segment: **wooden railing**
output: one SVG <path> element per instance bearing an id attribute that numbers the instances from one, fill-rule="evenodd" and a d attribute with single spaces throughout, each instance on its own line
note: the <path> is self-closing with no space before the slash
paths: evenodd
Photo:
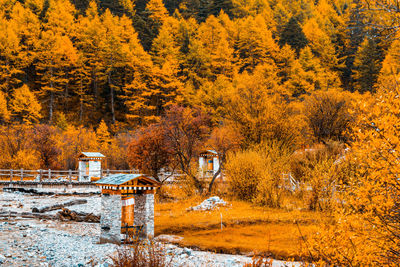
<path id="1" fill-rule="evenodd" d="M 65 181 L 73 182 L 78 180 L 80 172 L 79 170 L 54 170 L 48 169 L 46 170 L 42 169 L 36 170 L 14 169 L 0 169 L 0 181 L 36 181 L 40 182 L 46 180 L 55 180 L 62 179 Z M 138 170 L 117 170 L 103 169 L 101 170 L 94 170 L 94 172 L 100 173 L 100 178 L 107 176 L 111 174 L 122 173 L 138 173 Z M 81 171 L 82 174 L 86 174 L 86 171 Z"/>

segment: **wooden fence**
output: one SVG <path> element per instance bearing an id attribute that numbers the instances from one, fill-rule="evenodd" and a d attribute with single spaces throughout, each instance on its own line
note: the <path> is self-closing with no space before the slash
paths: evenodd
<path id="1" fill-rule="evenodd" d="M 0 169 L 0 181 L 36 181 L 41 182 L 45 180 L 57 180 L 61 179 L 65 181 L 73 182 L 78 180 L 79 174 L 79 170 L 53 170 L 49 169 L 45 170 L 43 169 L 35 170 L 13 169 Z M 122 173 L 138 173 L 138 170 L 113 170 L 108 169 L 104 170 L 98 170 L 100 174 L 100 178 L 107 176 L 111 174 Z M 86 173 L 83 170 L 82 173 Z"/>

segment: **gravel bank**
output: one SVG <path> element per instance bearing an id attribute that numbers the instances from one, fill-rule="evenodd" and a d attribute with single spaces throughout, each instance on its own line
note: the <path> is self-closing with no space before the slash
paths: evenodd
<path id="1" fill-rule="evenodd" d="M 100 224 L 92 223 L 51 221 L 9 218 L 11 220 L 0 220 L 0 266 L 70 266 L 74 267 L 89 266 L 105 267 L 110 265 L 110 257 L 118 247 L 112 244 L 97 244 L 100 233 Z M 33 196 L 25 194 L 0 192 L 0 211 L 30 212 L 33 206 L 43 206 L 78 198 L 86 199 L 89 203 L 70 207 L 71 210 L 100 214 L 100 196 L 85 197 L 63 196 L 58 197 L 50 196 Z M 252 258 L 238 255 L 219 254 L 202 251 L 197 251 L 187 248 L 181 248 L 171 244 L 166 244 L 166 252 L 173 258 L 171 266 L 234 266 L 242 266 L 246 263 L 250 263 Z M 273 261 L 273 267 L 286 266 L 283 261 Z M 301 266 L 296 263 L 291 263 L 287 266 Z"/>

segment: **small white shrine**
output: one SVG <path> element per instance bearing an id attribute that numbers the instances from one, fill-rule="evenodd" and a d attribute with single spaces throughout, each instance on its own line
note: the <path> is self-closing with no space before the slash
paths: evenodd
<path id="1" fill-rule="evenodd" d="M 218 154 L 216 151 L 212 150 L 207 150 L 199 154 L 199 167 L 200 171 L 203 175 L 204 176 L 211 176 L 215 174 L 218 171 L 219 167 L 219 161 Z"/>
<path id="2" fill-rule="evenodd" d="M 105 157 L 104 155 L 98 152 L 82 152 L 78 157 L 79 162 L 78 167 L 79 174 L 78 179 L 79 182 L 90 182 L 92 179 L 92 177 L 100 178 L 101 176 L 102 168 L 101 163 L 102 165 L 102 161 Z"/>

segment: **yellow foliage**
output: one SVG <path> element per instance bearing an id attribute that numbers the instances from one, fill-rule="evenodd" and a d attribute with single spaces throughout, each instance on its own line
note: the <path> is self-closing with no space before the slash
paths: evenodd
<path id="1" fill-rule="evenodd" d="M 395 39 L 391 45 L 385 58 L 382 63 L 382 67 L 378 79 L 378 87 L 395 88 L 400 79 L 400 41 Z"/>
<path id="2" fill-rule="evenodd" d="M 335 48 L 332 43 L 329 36 L 320 28 L 317 22 L 313 17 L 304 24 L 303 29 L 304 33 L 309 41 L 310 41 L 310 45 L 314 53 L 318 53 L 321 57 L 321 61 L 329 67 L 337 66 L 338 62 L 335 54 L 336 54 Z"/>
<path id="3" fill-rule="evenodd" d="M 111 141 L 110 135 L 107 124 L 103 121 L 105 120 L 101 120 L 101 121 L 96 131 L 96 134 L 98 142 L 102 145 L 108 145 Z"/>
<path id="4" fill-rule="evenodd" d="M 168 16 L 168 12 L 164 5 L 162 0 L 149 0 L 146 5 L 146 7 L 147 11 L 151 14 L 149 16 L 152 20 L 161 25 L 165 21 Z"/>
<path id="5" fill-rule="evenodd" d="M 335 214 L 335 224 L 320 231 L 319 235 L 312 239 L 310 248 L 312 252 L 320 257 L 324 262 L 335 265 L 370 266 L 398 266 L 400 263 L 398 255 L 399 251 L 399 234 L 400 224 L 398 200 L 400 193 L 398 183 L 398 175 L 400 171 L 398 161 L 399 157 L 397 147 L 400 142 L 398 132 L 400 103 L 398 99 L 400 90 L 398 86 L 389 88 L 381 87 L 373 102 L 362 101 L 357 106 L 362 112 L 354 129 L 354 141 L 351 145 L 352 152 L 348 156 L 357 168 L 355 174 L 349 177 L 347 182 L 341 189 L 343 193 L 337 206 Z"/>
<path id="6" fill-rule="evenodd" d="M 33 123 L 37 123 L 42 116 L 40 112 L 41 112 L 41 106 L 39 102 L 38 102 L 34 93 L 30 91 L 27 85 L 23 85 L 23 86 L 14 90 L 13 97 L 10 102 L 11 111 L 14 117 L 23 122 L 29 124 Z"/>
<path id="7" fill-rule="evenodd" d="M 292 146 L 298 142 L 299 123 L 293 115 L 292 107 L 284 102 L 288 94 L 284 88 L 278 84 L 278 80 L 276 76 L 276 67 L 272 64 L 267 65 L 259 65 L 252 74 L 246 72 L 236 75 L 232 85 L 227 91 L 225 99 L 226 102 L 224 111 L 227 122 L 244 137 L 244 146 L 255 145 L 267 140 L 273 140 L 281 142 L 288 146 Z"/>
<path id="8" fill-rule="evenodd" d="M 230 192 L 235 195 L 238 199 L 250 201 L 253 201 L 257 194 L 257 188 L 260 180 L 265 177 L 266 173 L 263 156 L 259 152 L 255 151 L 246 151 L 242 152 L 239 152 L 229 155 L 225 166 L 227 179 L 228 179 L 230 187 Z"/>
<path id="9" fill-rule="evenodd" d="M 0 121 L 8 121 L 10 117 L 10 113 L 7 106 L 7 101 L 5 97 L 5 95 L 1 90 L 0 92 Z"/>
<path id="10" fill-rule="evenodd" d="M 16 154 L 12 159 L 11 169 L 22 169 L 35 170 L 40 168 L 40 156 L 36 150 L 27 148 L 29 149 L 27 149 L 19 150 Z"/>
<path id="11" fill-rule="evenodd" d="M 76 169 L 77 158 L 78 154 L 84 151 L 98 151 L 98 144 L 96 134 L 93 130 L 88 129 L 81 126 L 80 127 L 68 126 L 66 130 L 63 132 L 58 140 L 58 146 L 62 151 L 59 157 L 59 162 L 67 169 Z"/>
<path id="12" fill-rule="evenodd" d="M 274 207 L 280 207 L 282 200 L 282 195 L 284 191 L 283 186 L 282 174 L 287 172 L 289 167 L 288 164 L 289 154 L 287 149 L 281 147 L 277 144 L 272 143 L 263 145 L 256 149 L 236 152 L 229 155 L 227 161 L 225 168 L 231 194 L 235 197 L 242 200 L 251 201 L 262 205 Z"/>

